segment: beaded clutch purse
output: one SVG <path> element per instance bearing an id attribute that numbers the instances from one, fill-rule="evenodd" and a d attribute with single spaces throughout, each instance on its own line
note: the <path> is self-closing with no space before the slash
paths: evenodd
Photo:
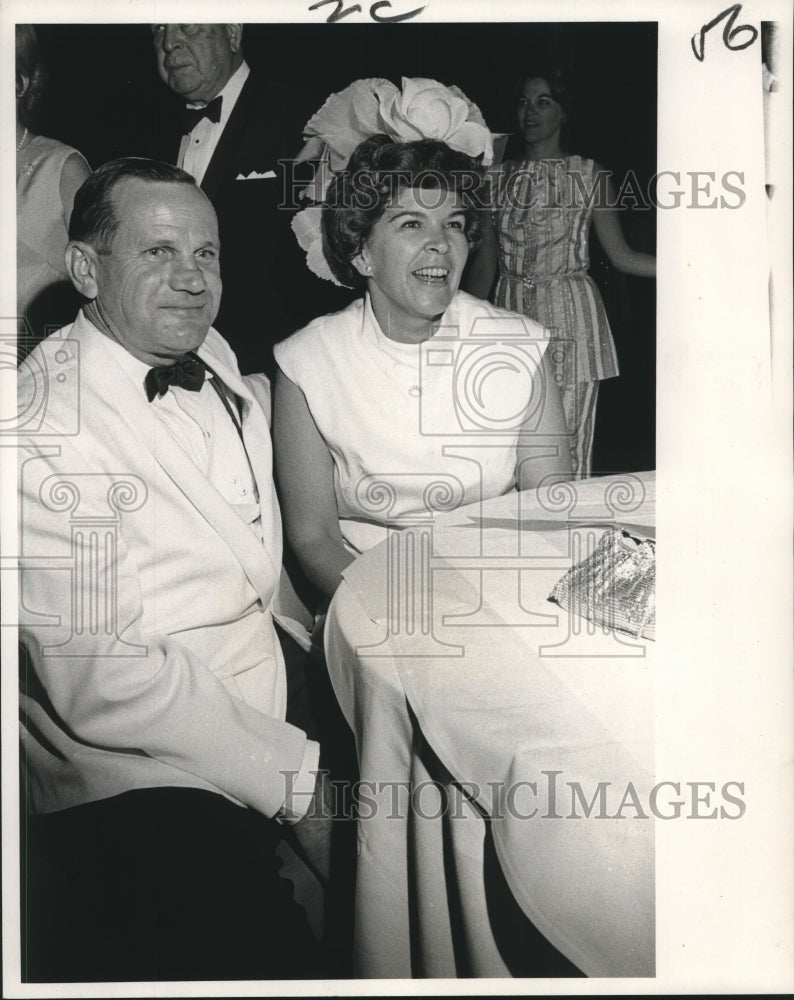
<path id="1" fill-rule="evenodd" d="M 636 538 L 617 525 L 605 532 L 590 556 L 571 568 L 557 584 L 549 598 L 567 610 L 580 615 L 600 626 L 626 632 L 637 638 L 655 639 L 655 541 Z"/>

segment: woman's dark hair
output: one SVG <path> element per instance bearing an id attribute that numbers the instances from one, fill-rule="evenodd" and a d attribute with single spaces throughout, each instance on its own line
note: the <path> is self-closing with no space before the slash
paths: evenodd
<path id="1" fill-rule="evenodd" d="M 575 125 L 576 99 L 570 71 L 564 64 L 538 59 L 530 62 L 515 83 L 512 96 L 513 100 L 512 109 L 516 108 L 524 86 L 528 80 L 537 79 L 545 80 L 548 85 L 551 96 L 560 106 L 565 116 L 560 133 L 560 142 L 563 148 L 569 148 L 572 129 Z M 514 113 L 510 119 L 515 122 Z"/>
<path id="2" fill-rule="evenodd" d="M 137 179 L 150 182 L 160 182 L 197 185 L 192 175 L 173 165 L 150 159 L 131 157 L 123 157 L 106 162 L 86 179 L 76 193 L 68 230 L 69 240 L 88 243 L 101 252 L 109 252 L 119 223 L 111 196 L 116 185 L 124 179 Z"/>
<path id="3" fill-rule="evenodd" d="M 479 162 L 466 154 L 453 150 L 443 142 L 431 140 L 397 143 L 385 135 L 375 135 L 362 142 L 353 153 L 345 171 L 338 173 L 328 188 L 322 214 L 323 246 L 325 256 L 335 276 L 344 284 L 362 290 L 367 282 L 351 264 L 390 203 L 406 188 L 450 191 L 460 194 L 465 214 L 465 232 L 470 248 L 477 244 L 481 228 L 481 211 L 485 206 L 483 195 L 483 173 Z"/>
<path id="4" fill-rule="evenodd" d="M 39 60 L 37 37 L 34 27 L 29 24 L 16 24 L 15 29 L 15 63 L 16 92 L 20 110 L 20 120 L 23 125 L 31 129 L 37 124 L 37 110 L 42 98 L 46 81 L 46 74 Z"/>

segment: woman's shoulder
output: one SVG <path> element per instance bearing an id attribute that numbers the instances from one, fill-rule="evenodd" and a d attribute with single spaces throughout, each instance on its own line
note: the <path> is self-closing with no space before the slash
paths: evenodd
<path id="1" fill-rule="evenodd" d="M 61 166 L 70 158 L 75 157 L 88 166 L 84 156 L 76 149 L 58 140 L 46 136 L 36 135 L 30 140 L 29 155 L 36 159 L 48 160 Z"/>
<path id="2" fill-rule="evenodd" d="M 566 156 L 564 160 L 566 168 L 569 172 L 576 171 L 584 175 L 591 175 L 598 166 L 592 158 L 576 154 L 571 154 Z"/>
<path id="3" fill-rule="evenodd" d="M 358 299 L 340 311 L 324 315 L 319 317 L 274 346 L 275 359 L 281 369 L 287 374 L 286 366 L 291 368 L 295 365 L 301 365 L 307 358 L 314 365 L 318 356 L 330 349 L 340 349 L 344 336 L 360 326 L 364 305 L 364 299 Z"/>
<path id="4" fill-rule="evenodd" d="M 514 174 L 529 170 L 530 166 L 533 161 L 515 157 L 503 160 L 495 169 L 499 178 L 504 179 L 513 176 Z"/>

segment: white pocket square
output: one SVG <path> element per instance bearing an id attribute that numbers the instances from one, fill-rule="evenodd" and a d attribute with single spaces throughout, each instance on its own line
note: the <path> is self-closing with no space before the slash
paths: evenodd
<path id="1" fill-rule="evenodd" d="M 236 180 L 245 180 L 268 179 L 276 177 L 276 172 L 269 170 L 261 173 L 252 170 L 247 176 L 241 173 L 237 175 Z"/>

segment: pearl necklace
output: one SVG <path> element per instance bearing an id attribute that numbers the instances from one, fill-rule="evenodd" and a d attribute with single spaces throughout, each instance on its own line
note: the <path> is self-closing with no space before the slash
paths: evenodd
<path id="1" fill-rule="evenodd" d="M 22 138 L 21 138 L 16 147 L 16 152 L 20 151 L 28 136 L 28 129 L 29 128 L 25 127 Z"/>

